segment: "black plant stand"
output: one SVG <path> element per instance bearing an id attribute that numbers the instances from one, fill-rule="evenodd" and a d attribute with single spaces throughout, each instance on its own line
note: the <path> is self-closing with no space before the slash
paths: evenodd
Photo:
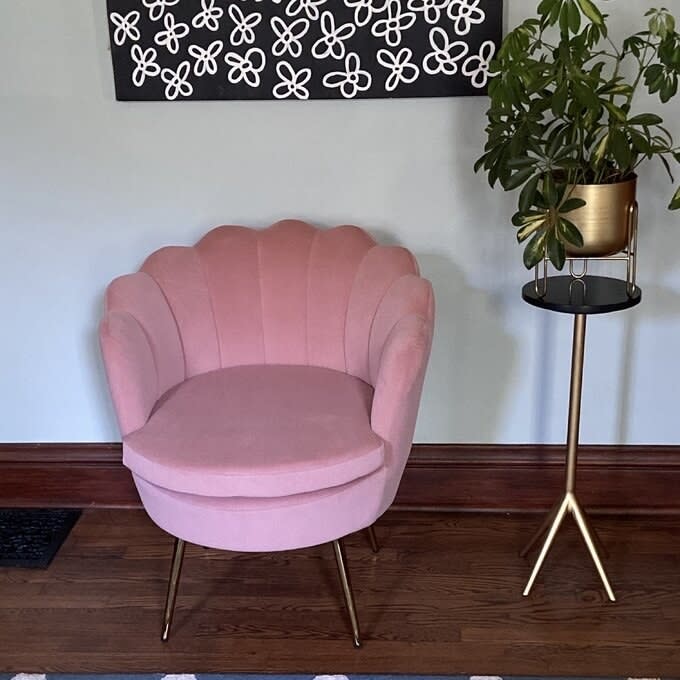
<path id="1" fill-rule="evenodd" d="M 582 384 L 584 359 L 586 320 L 588 315 L 605 313 L 627 309 L 636 305 L 641 301 L 641 290 L 636 286 L 629 295 L 629 287 L 626 281 L 607 277 L 587 275 L 579 278 L 571 276 L 548 277 L 545 295 L 539 295 L 535 281 L 526 284 L 521 291 L 523 299 L 534 306 L 551 311 L 572 314 L 574 318 L 568 422 L 565 491 L 555 504 L 542 525 L 520 555 L 525 556 L 547 531 L 546 538 L 523 594 L 528 596 L 558 530 L 567 512 L 573 515 L 610 600 L 616 600 L 600 558 L 587 518 L 575 495 L 575 483 L 579 437 Z"/>

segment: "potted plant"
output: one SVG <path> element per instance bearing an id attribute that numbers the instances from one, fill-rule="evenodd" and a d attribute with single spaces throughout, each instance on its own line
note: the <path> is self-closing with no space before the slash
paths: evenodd
<path id="1" fill-rule="evenodd" d="M 665 9 L 647 11 L 648 28 L 626 38 L 618 47 L 608 36 L 606 17 L 590 0 L 541 0 L 536 16 L 525 21 L 507 35 L 489 69 L 493 75 L 489 85 L 490 103 L 485 151 L 475 164 L 475 171 L 484 170 L 492 187 L 498 182 L 506 191 L 519 189 L 518 210 L 512 219 L 519 243 L 525 242 L 524 263 L 529 269 L 547 257 L 558 270 L 563 268 L 566 256 L 606 256 L 622 250 L 628 242 L 628 212 L 635 203 L 635 170 L 641 162 L 658 157 L 674 182 L 670 164 L 680 161 L 680 147 L 676 147 L 660 116 L 635 110 L 636 97 L 643 88 L 666 103 L 676 95 L 680 73 L 680 35 L 676 32 L 674 17 Z M 669 209 L 680 209 L 680 187 L 670 201 Z"/>

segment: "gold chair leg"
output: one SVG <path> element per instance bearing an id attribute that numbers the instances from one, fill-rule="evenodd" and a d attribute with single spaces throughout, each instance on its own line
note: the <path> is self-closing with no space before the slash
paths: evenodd
<path id="1" fill-rule="evenodd" d="M 379 543 L 378 543 L 374 525 L 370 525 L 366 530 L 368 534 L 371 548 L 374 553 L 378 553 L 380 549 Z"/>
<path id="2" fill-rule="evenodd" d="M 333 541 L 333 546 L 340 579 L 342 586 L 349 615 L 352 628 L 353 640 L 354 647 L 360 648 L 361 644 L 359 627 L 349 576 L 347 571 L 343 545 L 340 539 Z"/>
<path id="3" fill-rule="evenodd" d="M 185 548 L 185 543 L 182 539 L 176 538 L 175 540 L 174 549 L 168 587 L 161 638 L 164 642 L 168 640 L 174 609 Z"/>

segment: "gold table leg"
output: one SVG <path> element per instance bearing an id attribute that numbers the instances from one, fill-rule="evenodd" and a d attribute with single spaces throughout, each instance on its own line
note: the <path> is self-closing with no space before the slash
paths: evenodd
<path id="1" fill-rule="evenodd" d="M 586 314 L 576 314 L 574 318 L 568 422 L 565 494 L 557 504 L 521 554 L 526 555 L 533 546 L 548 529 L 548 533 L 526 586 L 523 595 L 528 596 L 549 551 L 558 530 L 567 512 L 573 515 L 610 600 L 615 602 L 615 597 L 603 566 L 592 534 L 589 528 L 587 519 L 575 496 L 575 483 L 579 435 L 586 324 Z"/>
<path id="2" fill-rule="evenodd" d="M 551 526 L 560 507 L 563 499 L 559 499 L 554 505 L 546 516 L 542 524 L 519 554 L 523 558 L 526 556 Z"/>

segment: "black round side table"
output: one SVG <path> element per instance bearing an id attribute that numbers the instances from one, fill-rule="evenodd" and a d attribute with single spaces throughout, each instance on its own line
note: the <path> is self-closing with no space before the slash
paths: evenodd
<path id="1" fill-rule="evenodd" d="M 528 596 L 558 530 L 567 512 L 573 514 L 608 596 L 611 601 L 616 601 L 594 541 L 595 534 L 590 527 L 588 520 L 575 495 L 575 482 L 579 437 L 586 322 L 587 315 L 624 310 L 639 304 L 641 300 L 641 290 L 637 286 L 629 296 L 627 281 L 607 277 L 586 275 L 582 277 L 562 276 L 548 277 L 545 295 L 541 296 L 537 293 L 534 281 L 525 284 L 522 290 L 522 297 L 526 302 L 542 309 L 574 315 L 568 419 L 565 491 L 555 504 L 542 525 L 522 552 L 524 557 L 547 531 L 546 538 L 523 594 Z"/>

